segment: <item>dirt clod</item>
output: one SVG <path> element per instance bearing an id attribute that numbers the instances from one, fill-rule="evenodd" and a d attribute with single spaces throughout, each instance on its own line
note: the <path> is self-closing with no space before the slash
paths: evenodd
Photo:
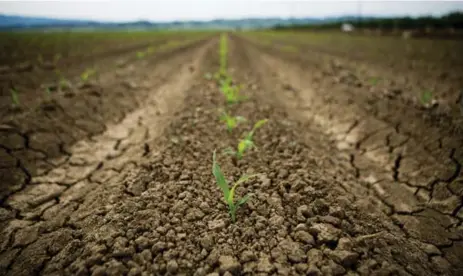
<path id="1" fill-rule="evenodd" d="M 237 274 L 240 272 L 241 266 L 239 262 L 233 256 L 223 255 L 219 257 L 219 266 L 221 273 L 229 272 L 233 274 Z"/>
<path id="2" fill-rule="evenodd" d="M 309 232 L 314 235 L 315 235 L 317 240 L 323 243 L 337 242 L 340 234 L 341 234 L 341 231 L 333 226 L 334 225 L 323 223 L 318 223 L 320 224 L 315 224 L 309 228 Z"/>
<path id="3" fill-rule="evenodd" d="M 269 257 L 264 255 L 259 258 L 256 269 L 257 272 L 270 273 L 275 269 L 275 268 L 272 264 L 269 259 Z"/>

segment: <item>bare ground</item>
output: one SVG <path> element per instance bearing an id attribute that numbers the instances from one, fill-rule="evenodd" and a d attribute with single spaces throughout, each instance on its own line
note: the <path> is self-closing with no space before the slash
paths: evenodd
<path id="1" fill-rule="evenodd" d="M 5 275 L 290 275 L 459 275 L 463 273 L 462 182 L 463 147 L 457 118 L 439 121 L 429 117 L 431 112 L 396 98 L 371 96 L 369 89 L 337 80 L 339 72 L 322 67 L 317 59 L 294 59 L 290 55 L 253 44 L 239 37 L 230 36 L 230 72 L 238 82 L 245 84 L 249 100 L 232 108 L 234 114 L 244 116 L 251 122 L 268 117 L 270 123 L 258 131 L 255 138 L 258 149 L 237 162 L 219 153 L 219 162 L 228 179 L 237 179 L 242 173 L 262 173 L 260 177 L 243 184 L 237 194 L 253 193 L 252 199 L 238 213 L 238 221 L 232 225 L 211 172 L 212 150 L 234 146 L 241 133 L 250 127 L 245 123 L 230 135 L 218 121 L 217 109 L 223 102 L 216 84 L 203 78 L 204 72 L 214 72 L 218 69 L 217 39 L 208 40 L 167 55 L 158 63 L 148 59 L 142 66 L 125 67 L 120 74 L 79 93 L 73 98 L 59 97 L 50 108 L 40 109 L 2 123 L 0 141 L 1 198 L 0 219 L 0 274 Z M 129 81 L 129 85 L 119 85 L 122 79 Z"/>

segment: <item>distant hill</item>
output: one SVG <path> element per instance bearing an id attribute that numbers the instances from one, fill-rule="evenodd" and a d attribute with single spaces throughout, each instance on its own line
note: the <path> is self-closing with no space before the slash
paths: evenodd
<path id="1" fill-rule="evenodd" d="M 14 16 L 8 15 L 0 15 L 0 28 L 26 28 L 40 26 L 49 26 L 58 25 L 56 26 L 62 25 L 60 26 L 66 25 L 70 26 L 75 25 L 80 25 L 97 24 L 97 22 L 88 21 L 82 20 L 74 20 L 58 19 L 35 17 Z"/>
<path id="2" fill-rule="evenodd" d="M 356 16 L 348 16 L 324 18 L 257 18 L 235 19 L 220 19 L 208 21 L 189 21 L 159 22 L 142 21 L 128 22 L 119 22 L 115 23 L 81 20 L 73 20 L 33 17 L 4 15 L 0 15 L 0 29 L 7 30 L 29 29 L 70 28 L 92 28 L 115 29 L 209 29 L 238 29 L 270 28 L 276 26 L 315 25 L 324 24 L 349 20 L 355 20 Z"/>

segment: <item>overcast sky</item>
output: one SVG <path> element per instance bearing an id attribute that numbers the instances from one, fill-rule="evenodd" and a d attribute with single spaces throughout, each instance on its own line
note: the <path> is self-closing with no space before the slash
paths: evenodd
<path id="1" fill-rule="evenodd" d="M 138 0 L 74 1 L 0 1 L 0 14 L 6 14 L 50 17 L 72 19 L 86 19 L 106 21 L 124 21 L 143 20 L 160 21 L 183 20 L 207 20 L 221 18 L 268 17 L 323 17 L 337 15 L 348 15 L 357 14 L 360 8 L 362 14 L 375 15 L 438 15 L 457 10 L 463 11 L 463 1 L 454 2 L 444 1 L 329 1 L 259 0 L 150 0 L 142 1 Z"/>

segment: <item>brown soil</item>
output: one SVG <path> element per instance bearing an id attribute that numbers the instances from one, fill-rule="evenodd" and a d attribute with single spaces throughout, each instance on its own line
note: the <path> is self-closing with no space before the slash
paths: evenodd
<path id="1" fill-rule="evenodd" d="M 216 84 L 203 78 L 205 72 L 214 72 L 218 69 L 217 37 L 199 42 L 120 68 L 89 87 L 83 87 L 70 98 L 60 94 L 50 103 L 19 114 L 10 114 L 0 127 L 0 275 L 461 275 L 463 271 L 463 171 L 463 145 L 459 117 L 451 112 L 440 112 L 422 108 L 399 97 L 374 96 L 368 88 L 340 78 L 339 71 L 324 67 L 321 60 L 307 57 L 296 59 L 294 55 L 258 45 L 236 36 L 230 36 L 229 71 L 238 82 L 244 84 L 249 100 L 232 107 L 232 114 L 244 116 L 250 123 L 268 117 L 269 123 L 257 131 L 255 141 L 258 148 L 237 162 L 221 151 L 233 145 L 250 124 L 242 124 L 230 135 L 218 120 L 217 109 L 224 104 Z M 231 224 L 225 203 L 211 173 L 212 151 L 218 150 L 218 160 L 228 179 L 235 180 L 244 173 L 261 173 L 259 177 L 244 184 L 238 189 L 237 194 L 253 193 L 250 201 L 238 211 L 236 224 Z"/>

